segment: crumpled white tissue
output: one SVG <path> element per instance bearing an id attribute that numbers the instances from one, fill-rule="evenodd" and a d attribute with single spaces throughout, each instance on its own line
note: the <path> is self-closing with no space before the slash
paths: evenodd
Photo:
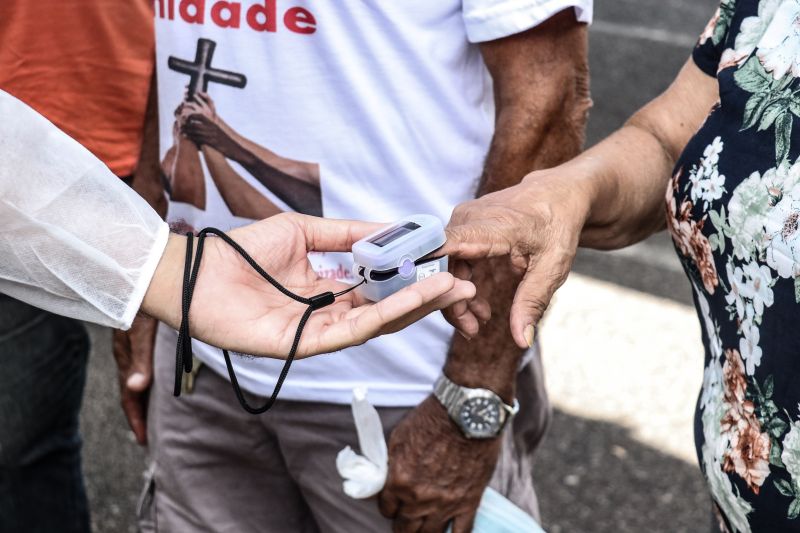
<path id="1" fill-rule="evenodd" d="M 122 329 L 129 327 L 140 305 L 167 242 L 168 227 L 148 204 L 118 178 L 95 156 L 32 109 L 7 93 L 0 91 L 0 292 L 55 313 Z"/>
<path id="2" fill-rule="evenodd" d="M 388 456 L 387 447 L 380 418 L 376 410 L 366 398 L 367 392 L 365 388 L 355 388 L 353 392 L 353 398 L 351 406 L 358 436 L 360 450 L 363 455 L 359 455 L 348 446 L 341 450 L 337 456 L 336 463 L 337 469 L 340 475 L 344 480 L 343 487 L 345 493 L 352 498 L 361 499 L 368 498 L 377 494 L 384 488 L 388 471 Z"/>

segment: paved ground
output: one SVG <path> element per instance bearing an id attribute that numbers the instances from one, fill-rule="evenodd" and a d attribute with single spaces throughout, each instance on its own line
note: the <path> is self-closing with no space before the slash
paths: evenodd
<path id="1" fill-rule="evenodd" d="M 702 378 L 702 352 L 699 326 L 693 310 L 688 306 L 574 273 L 559 292 L 541 331 L 548 387 L 556 412 L 554 423 L 537 461 L 536 471 L 546 527 L 552 532 L 582 532 L 701 531 L 708 526 L 708 501 L 695 459 L 692 426 L 693 411 Z"/>
<path id="2" fill-rule="evenodd" d="M 707 500 L 695 462 L 691 440 L 692 407 L 702 371 L 698 328 L 690 304 L 690 290 L 663 234 L 633 248 L 611 254 L 582 251 L 576 264 L 576 272 L 561 291 L 542 331 L 549 386 L 556 410 L 553 424 L 536 466 L 545 525 L 552 532 L 576 532 L 705 531 L 708 523 Z M 589 126 L 589 142 L 594 142 L 617 127 L 633 110 L 665 88 L 688 55 L 695 38 L 714 9 L 715 0 L 602 0 L 597 3 L 596 23 L 591 32 L 594 107 Z M 133 516 L 144 464 L 144 452 L 133 443 L 118 407 L 115 371 L 110 355 L 108 331 L 92 327 L 95 344 L 83 414 L 85 470 L 96 532 L 134 532 Z"/>

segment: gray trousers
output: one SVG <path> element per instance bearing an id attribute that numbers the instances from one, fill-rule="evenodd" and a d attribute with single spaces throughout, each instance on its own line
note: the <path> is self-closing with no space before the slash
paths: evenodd
<path id="1" fill-rule="evenodd" d="M 344 494 L 334 458 L 345 445 L 357 446 L 357 435 L 349 406 L 314 402 L 281 401 L 265 414 L 256 417 L 241 410 L 228 381 L 204 366 L 197 374 L 192 393 L 174 399 L 171 391 L 175 351 L 156 349 L 155 381 L 150 400 L 148 424 L 151 466 L 139 507 L 139 525 L 142 532 L 183 533 L 206 531 L 218 533 L 390 532 L 392 523 L 380 515 L 375 499 L 354 500 Z M 531 457 L 549 422 L 550 413 L 537 356 L 519 372 L 518 393 L 521 409 L 513 424 L 504 431 L 502 452 L 490 485 L 538 519 L 538 507 L 533 487 Z M 411 409 L 407 408 L 377 408 L 387 435 Z M 264 400 L 248 394 L 248 401 L 258 405 Z"/>

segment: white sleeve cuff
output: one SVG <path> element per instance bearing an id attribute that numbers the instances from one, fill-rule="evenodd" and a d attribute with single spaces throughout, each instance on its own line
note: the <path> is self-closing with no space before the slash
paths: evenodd
<path id="1" fill-rule="evenodd" d="M 152 280 L 156 269 L 165 250 L 169 235 L 169 227 L 166 222 L 162 222 L 158 228 L 153 245 L 147 259 L 141 268 L 139 279 L 136 281 L 124 312 L 117 327 L 123 330 L 128 330 L 131 326 L 134 319 L 142 303 L 147 290 Z"/>
<path id="2" fill-rule="evenodd" d="M 570 7 L 574 8 L 576 19 L 580 22 L 591 23 L 593 14 L 593 0 L 515 0 L 499 2 L 488 2 L 484 0 L 464 0 L 464 19 L 469 41 L 475 43 L 488 41 L 505 37 L 526 31 L 540 24 L 559 12 Z"/>

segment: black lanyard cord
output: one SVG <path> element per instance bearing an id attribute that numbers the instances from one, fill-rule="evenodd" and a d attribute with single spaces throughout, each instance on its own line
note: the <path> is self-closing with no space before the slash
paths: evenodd
<path id="1" fill-rule="evenodd" d="M 333 304 L 336 298 L 355 289 L 360 283 L 336 293 L 330 291 L 308 298 L 295 294 L 287 289 L 271 276 L 236 242 L 223 232 L 215 228 L 209 227 L 200 231 L 197 236 L 197 250 L 193 261 L 192 259 L 194 235 L 187 232 L 187 244 L 183 279 L 182 314 L 176 349 L 174 396 L 180 396 L 182 385 L 183 373 L 192 372 L 192 339 L 189 326 L 189 312 L 204 248 L 204 241 L 208 234 L 216 235 L 229 245 L 258 273 L 269 283 L 283 294 L 292 299 L 308 306 L 299 321 L 292 345 L 275 385 L 273 392 L 264 405 L 253 408 L 245 399 L 237 379 L 228 350 L 222 349 L 231 383 L 238 401 L 244 410 L 252 414 L 261 414 L 272 407 L 286 378 L 297 351 L 303 330 L 313 311 Z"/>

